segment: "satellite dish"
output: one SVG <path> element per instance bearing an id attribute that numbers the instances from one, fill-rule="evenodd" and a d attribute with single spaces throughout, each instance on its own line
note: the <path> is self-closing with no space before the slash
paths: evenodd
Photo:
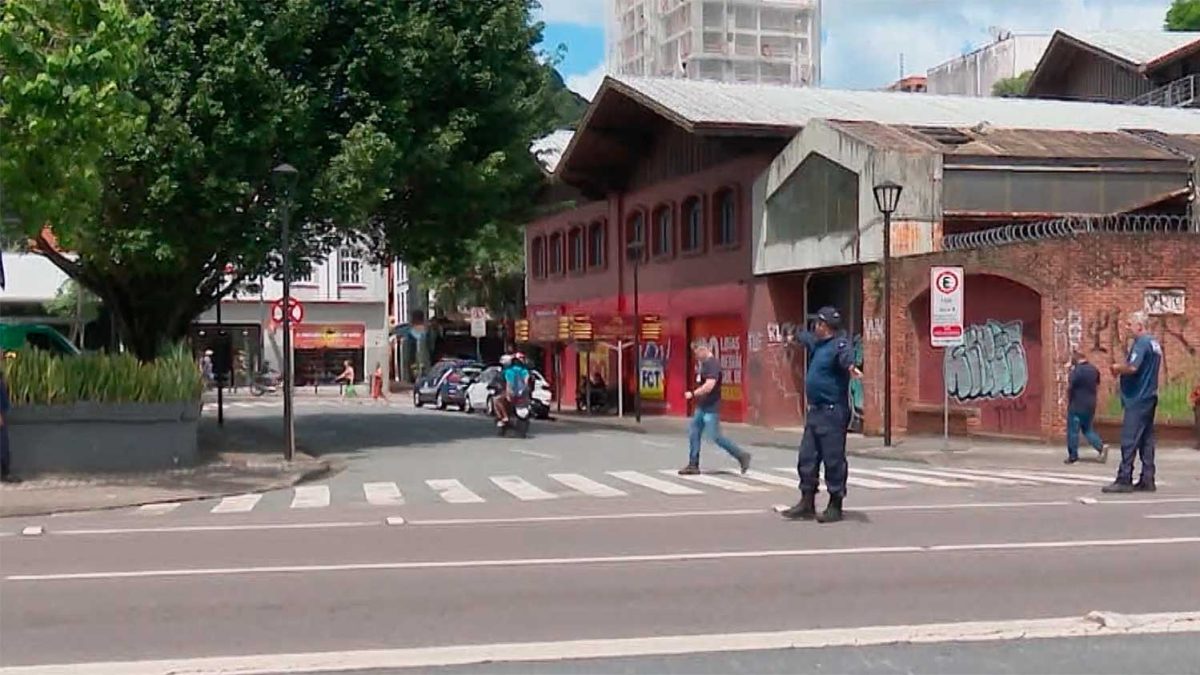
<path id="1" fill-rule="evenodd" d="M 990 26 L 988 29 L 989 34 L 992 36 L 993 40 L 997 42 L 1002 41 L 1012 36 L 1011 31 L 998 26 Z"/>

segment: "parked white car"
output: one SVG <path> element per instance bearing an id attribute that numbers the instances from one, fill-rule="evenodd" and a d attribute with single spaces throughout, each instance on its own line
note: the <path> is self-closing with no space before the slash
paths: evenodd
<path id="1" fill-rule="evenodd" d="M 484 411 L 489 415 L 493 414 L 493 398 L 501 388 L 501 366 L 490 366 L 477 376 L 467 389 L 466 396 L 466 412 Z M 535 415 L 543 420 L 549 416 L 553 399 L 553 388 L 539 371 L 533 369 L 534 388 L 531 396 Z"/>

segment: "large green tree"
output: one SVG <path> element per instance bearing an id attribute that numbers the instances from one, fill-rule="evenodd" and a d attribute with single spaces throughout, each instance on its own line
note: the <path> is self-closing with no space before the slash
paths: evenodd
<path id="1" fill-rule="evenodd" d="M 313 259 L 348 241 L 383 261 L 394 255 L 416 261 L 461 259 L 479 223 L 512 221 L 528 205 L 524 195 L 537 176 L 528 159 L 528 141 L 548 128 L 547 75 L 534 50 L 541 27 L 531 21 L 532 0 L 128 0 L 132 10 L 152 16 L 154 31 L 131 93 L 146 106 L 146 124 L 127 150 L 110 151 L 101 165 L 103 192 L 94 217 L 54 223 L 55 235 L 78 259 L 61 256 L 43 241 L 43 251 L 70 276 L 97 294 L 113 312 L 123 341 L 143 359 L 153 358 L 164 344 L 184 336 L 193 318 L 247 279 L 279 272 L 280 210 L 285 201 L 291 205 L 293 253 L 301 261 Z M 296 188 L 286 196 L 271 182 L 271 169 L 284 161 L 300 170 Z"/>
<path id="2" fill-rule="evenodd" d="M 1200 0 L 1174 0 L 1166 15 L 1164 28 L 1169 31 L 1195 31 L 1200 30 Z"/>

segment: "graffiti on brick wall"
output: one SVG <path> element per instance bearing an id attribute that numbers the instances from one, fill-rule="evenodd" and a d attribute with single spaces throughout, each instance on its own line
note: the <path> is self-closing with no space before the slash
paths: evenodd
<path id="1" fill-rule="evenodd" d="M 1023 340 L 1023 326 L 1021 321 L 1002 322 L 989 320 L 985 323 L 966 327 L 963 345 L 946 350 L 943 364 L 947 394 L 959 401 L 1011 398 L 1019 397 L 1027 388 L 1029 371 Z"/>
<path id="2" fill-rule="evenodd" d="M 1053 317 L 1053 364 L 1055 379 L 1057 401 L 1060 408 L 1066 404 L 1070 368 L 1071 354 L 1082 347 L 1084 331 L 1082 313 L 1077 309 L 1070 309 L 1063 315 Z"/>
<path id="3" fill-rule="evenodd" d="M 1144 289 L 1144 311 L 1150 315 L 1184 315 L 1186 306 L 1186 289 L 1178 288 L 1165 289 L 1161 288 Z"/>
<path id="4" fill-rule="evenodd" d="M 1102 310 L 1086 322 L 1085 343 L 1085 352 L 1106 354 L 1111 358 L 1120 359 L 1128 348 L 1128 340 L 1121 327 L 1130 312 L 1118 309 Z M 1150 317 L 1148 329 L 1158 337 L 1165 348 L 1173 346 L 1183 350 L 1189 357 L 1196 357 L 1197 348 L 1188 337 L 1190 322 L 1189 316 L 1168 314 Z"/>

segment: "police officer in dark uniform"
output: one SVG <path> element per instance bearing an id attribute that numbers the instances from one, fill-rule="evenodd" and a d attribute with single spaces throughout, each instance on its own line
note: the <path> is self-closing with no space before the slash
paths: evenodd
<path id="1" fill-rule="evenodd" d="M 781 513 L 785 518 L 796 520 L 816 519 L 822 522 L 835 522 L 842 519 L 842 505 L 846 490 L 848 467 L 846 455 L 846 437 L 851 413 L 849 407 L 849 386 L 851 378 L 862 377 L 855 365 L 854 349 L 848 338 L 839 331 L 842 317 L 833 306 L 819 309 L 814 329 L 797 333 L 793 338 L 808 350 L 808 367 L 805 380 L 806 397 L 808 402 L 805 429 L 799 452 L 798 471 L 800 480 L 801 502 Z M 815 497 L 819 487 L 820 464 L 825 466 L 825 479 L 830 498 L 826 510 L 818 516 L 815 507 Z"/>

